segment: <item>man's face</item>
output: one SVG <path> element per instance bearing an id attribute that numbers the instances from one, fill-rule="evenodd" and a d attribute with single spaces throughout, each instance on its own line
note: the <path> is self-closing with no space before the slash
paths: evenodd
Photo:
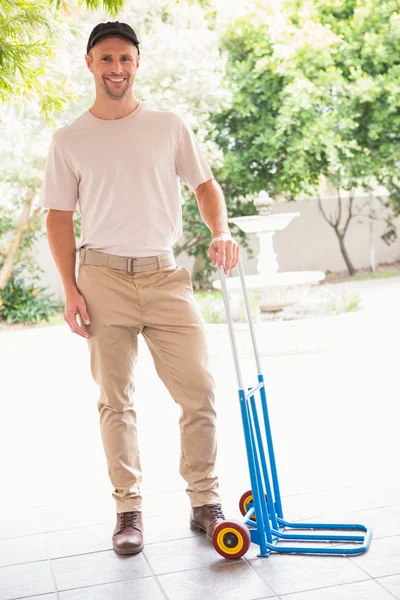
<path id="1" fill-rule="evenodd" d="M 85 55 L 86 63 L 89 69 L 93 74 L 95 79 L 96 87 L 104 93 L 108 98 L 117 100 L 121 99 L 127 95 L 133 84 L 140 60 L 137 48 L 126 38 L 114 36 L 102 38 L 90 51 L 89 55 Z"/>

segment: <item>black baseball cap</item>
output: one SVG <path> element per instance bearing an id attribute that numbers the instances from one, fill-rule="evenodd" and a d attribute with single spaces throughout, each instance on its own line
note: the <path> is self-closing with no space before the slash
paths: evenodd
<path id="1" fill-rule="evenodd" d="M 134 30 L 127 24 L 116 21 L 114 22 L 101 23 L 95 26 L 90 35 L 88 40 L 87 49 L 87 55 L 91 48 L 104 36 L 113 34 L 124 37 L 132 42 L 136 46 L 138 50 L 138 54 L 140 55 L 139 45 L 139 41 Z"/>

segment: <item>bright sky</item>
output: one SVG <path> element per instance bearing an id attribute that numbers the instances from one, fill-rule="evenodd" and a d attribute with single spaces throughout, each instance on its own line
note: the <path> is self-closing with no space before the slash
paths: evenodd
<path id="1" fill-rule="evenodd" d="M 224 22 L 241 17 L 248 9 L 250 7 L 254 6 L 256 0 L 214 0 L 214 3 L 217 9 L 220 20 Z M 269 13 L 273 8 L 273 13 L 280 9 L 279 8 L 281 4 L 281 0 L 258 0 L 258 4 L 260 8 L 264 5 L 266 9 Z"/>

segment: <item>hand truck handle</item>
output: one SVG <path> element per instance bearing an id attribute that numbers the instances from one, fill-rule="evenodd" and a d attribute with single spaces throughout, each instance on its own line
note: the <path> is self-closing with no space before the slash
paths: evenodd
<path id="1" fill-rule="evenodd" d="M 219 266 L 219 273 L 225 309 L 229 330 L 231 347 L 235 365 L 239 389 L 244 389 L 242 379 L 234 330 L 232 314 L 229 301 L 229 297 L 224 270 L 224 266 Z M 247 291 L 243 267 L 240 256 L 238 265 L 241 284 L 246 310 L 247 318 L 250 329 L 253 347 L 258 374 L 261 374 L 261 366 L 257 344 L 255 334 Z"/>

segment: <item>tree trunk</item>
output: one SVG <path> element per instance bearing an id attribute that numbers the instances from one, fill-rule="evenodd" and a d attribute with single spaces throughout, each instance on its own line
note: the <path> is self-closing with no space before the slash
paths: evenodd
<path id="1" fill-rule="evenodd" d="M 340 233 L 338 229 L 334 228 L 339 241 L 340 249 L 348 270 L 350 276 L 351 276 L 355 275 L 356 271 L 351 261 L 344 242 L 344 235 Z"/>
<path id="2" fill-rule="evenodd" d="M 0 290 L 4 289 L 12 273 L 14 261 L 14 258 L 18 250 L 21 240 L 24 228 L 28 221 L 33 200 L 37 192 L 33 189 L 30 190 L 30 195 L 25 201 L 22 212 L 16 226 L 12 242 L 3 266 L 0 271 Z"/>

